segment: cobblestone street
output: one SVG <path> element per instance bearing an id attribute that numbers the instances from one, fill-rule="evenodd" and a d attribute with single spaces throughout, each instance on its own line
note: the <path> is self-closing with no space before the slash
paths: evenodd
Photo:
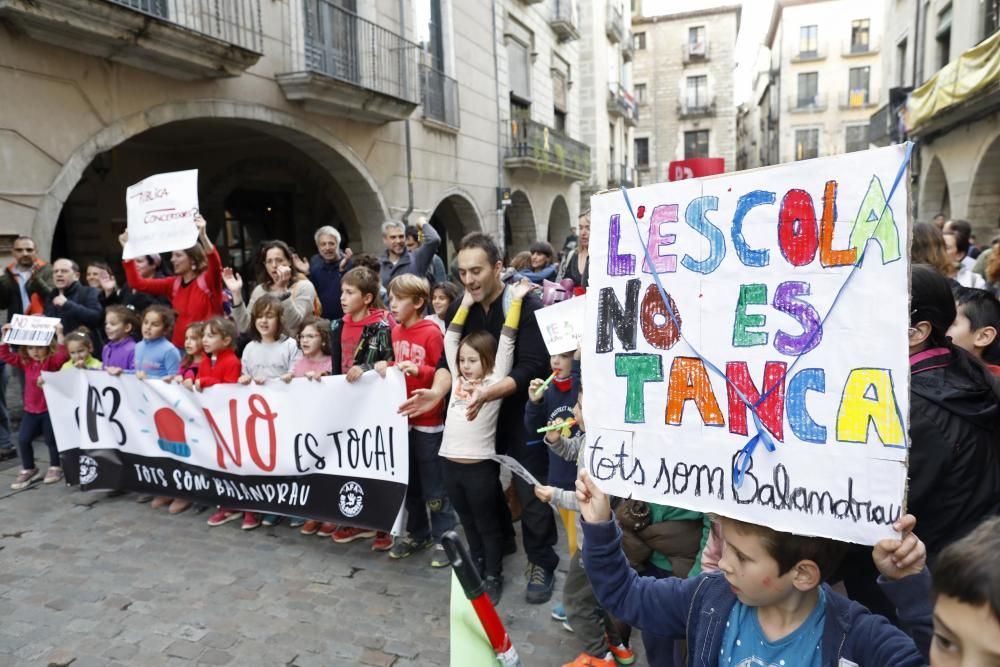
<path id="1" fill-rule="evenodd" d="M 135 502 L 134 494 L 109 499 L 104 493 L 84 493 L 58 485 L 36 485 L 19 493 L 8 490 L 19 466 L 8 460 L 0 471 L 2 527 L 0 534 L 0 664 L 86 667 L 117 665 L 265 665 L 300 666 L 370 665 L 388 667 L 448 665 L 449 644 L 448 607 L 450 569 L 430 569 L 426 552 L 398 562 L 370 551 L 370 540 L 337 546 L 330 539 L 302 536 L 284 524 L 242 533 L 237 522 L 213 529 L 204 525 L 208 514 L 189 511 L 176 517 Z M 505 560 L 506 588 L 499 610 L 525 665 L 561 665 L 580 653 L 574 638 L 549 617 L 551 604 L 532 606 L 524 603 L 523 553 Z M 557 580 L 557 599 L 569 560 L 564 558 Z M 36 451 L 41 457 L 45 447 L 36 442 Z"/>

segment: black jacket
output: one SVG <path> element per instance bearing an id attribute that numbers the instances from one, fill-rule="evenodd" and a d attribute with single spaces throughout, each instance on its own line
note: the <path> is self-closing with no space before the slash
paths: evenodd
<path id="1" fill-rule="evenodd" d="M 81 326 L 85 326 L 94 333 L 95 353 L 99 353 L 100 342 L 103 322 L 103 310 L 100 304 L 98 290 L 82 284 L 78 281 L 64 290 L 54 289 L 45 299 L 44 316 L 60 318 L 65 334 Z M 53 300 L 61 292 L 66 296 L 67 301 L 61 308 L 54 305 Z"/>
<path id="2" fill-rule="evenodd" d="M 917 532 L 926 545 L 931 564 L 941 549 L 969 532 L 984 519 L 1000 511 L 1000 390 L 986 369 L 963 350 L 954 347 L 929 349 L 911 358 L 911 405 L 908 510 L 917 517 Z"/>

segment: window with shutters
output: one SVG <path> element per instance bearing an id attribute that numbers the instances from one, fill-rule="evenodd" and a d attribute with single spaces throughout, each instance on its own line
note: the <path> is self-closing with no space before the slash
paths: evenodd
<path id="1" fill-rule="evenodd" d="M 509 78 L 510 91 L 513 96 L 525 101 L 530 101 L 531 97 L 530 64 L 530 54 L 527 46 L 516 39 L 509 39 L 507 44 L 508 56 Z"/>

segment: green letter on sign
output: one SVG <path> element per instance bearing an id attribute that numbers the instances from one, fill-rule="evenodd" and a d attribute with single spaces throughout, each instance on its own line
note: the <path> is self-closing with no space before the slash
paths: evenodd
<path id="1" fill-rule="evenodd" d="M 617 376 L 627 378 L 627 387 L 625 411 L 625 423 L 644 423 L 644 385 L 647 381 L 663 381 L 662 360 L 659 355 L 634 353 L 617 353 L 615 359 L 615 371 Z"/>
<path id="2" fill-rule="evenodd" d="M 746 314 L 747 305 L 767 305 L 767 287 L 763 284 L 745 284 L 740 286 L 739 298 L 736 308 L 733 333 L 733 346 L 738 347 L 760 346 L 768 344 L 768 336 L 767 332 L 747 331 L 748 327 L 758 328 L 764 326 L 766 322 L 766 316 L 761 314 Z"/>
<path id="3" fill-rule="evenodd" d="M 859 208 L 851 234 L 850 245 L 856 250 L 857 260 L 860 263 L 865 247 L 870 239 L 876 240 L 881 248 L 883 265 L 900 259 L 899 237 L 892 211 L 887 204 L 886 196 L 878 179 L 873 177 L 866 194 Z"/>

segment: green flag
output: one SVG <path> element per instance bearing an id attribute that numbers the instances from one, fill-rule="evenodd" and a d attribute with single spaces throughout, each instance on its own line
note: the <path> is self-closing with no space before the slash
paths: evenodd
<path id="1" fill-rule="evenodd" d="M 496 667 L 497 658 L 474 609 L 471 603 L 466 597 L 460 584 L 453 571 L 451 585 L 450 618 L 450 667 Z"/>

